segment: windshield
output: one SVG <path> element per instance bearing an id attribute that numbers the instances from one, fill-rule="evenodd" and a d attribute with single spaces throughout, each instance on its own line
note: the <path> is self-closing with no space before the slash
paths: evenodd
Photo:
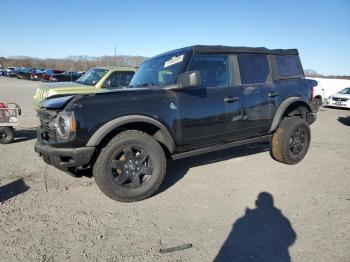
<path id="1" fill-rule="evenodd" d="M 136 87 L 154 85 L 163 85 L 175 83 L 175 79 L 184 59 L 184 53 L 178 53 L 176 54 L 171 54 L 157 57 L 147 60 L 141 65 L 139 69 L 135 74 L 130 83 L 130 87 Z"/>
<path id="2" fill-rule="evenodd" d="M 342 94 L 350 94 L 350 88 L 346 88 L 344 89 L 338 93 Z"/>
<path id="3" fill-rule="evenodd" d="M 88 71 L 77 80 L 76 82 L 81 84 L 88 85 L 94 85 L 109 71 L 105 69 L 95 68 L 93 68 Z"/>

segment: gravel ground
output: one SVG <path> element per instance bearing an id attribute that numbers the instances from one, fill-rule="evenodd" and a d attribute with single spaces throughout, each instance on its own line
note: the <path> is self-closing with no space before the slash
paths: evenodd
<path id="1" fill-rule="evenodd" d="M 45 164 L 34 152 L 35 128 L 38 122 L 31 107 L 32 97 L 39 83 L 0 77 L 0 101 L 15 101 L 23 107 L 23 114 L 15 143 L 8 145 L 0 145 L 0 261 L 76 261 L 80 260 L 99 261 L 197 261 L 225 261 L 234 252 L 238 261 L 335 261 L 350 261 L 350 171 L 349 167 L 350 151 L 350 111 L 324 108 L 319 112 L 317 121 L 312 126 L 312 141 L 310 149 L 304 160 L 298 165 L 288 166 L 272 160 L 267 145 L 253 145 L 208 154 L 183 160 L 169 161 L 168 175 L 165 184 L 157 194 L 149 199 L 135 203 L 121 203 L 112 201 L 102 194 L 91 178 L 73 178 Z M 160 254 L 159 249 L 192 243 L 191 248 L 175 252 Z"/>

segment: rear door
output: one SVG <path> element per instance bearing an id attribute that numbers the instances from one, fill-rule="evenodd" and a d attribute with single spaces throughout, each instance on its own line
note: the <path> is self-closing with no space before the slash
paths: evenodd
<path id="1" fill-rule="evenodd" d="M 219 54 L 195 54 L 189 64 L 188 71 L 192 71 L 196 70 L 200 71 L 202 83 L 200 87 L 183 89 L 178 91 L 178 96 L 182 122 L 184 145 L 198 146 L 226 140 L 230 140 L 236 136 L 240 129 L 242 117 L 242 110 L 240 98 L 241 94 L 240 87 L 233 85 L 231 55 Z"/>
<path id="2" fill-rule="evenodd" d="M 255 135 L 259 133 L 263 133 L 269 130 L 274 115 L 275 109 L 274 97 L 280 94 L 274 90 L 268 54 L 238 54 L 237 59 L 239 67 L 239 72 L 242 91 L 244 122 L 243 127 L 245 136 Z"/>
<path id="3" fill-rule="evenodd" d="M 304 79 L 304 74 L 300 59 L 298 55 L 273 55 L 271 60 L 273 69 L 274 88 L 277 93 L 281 94 L 277 97 L 275 97 L 275 103 L 278 108 L 279 104 L 289 97 L 300 97 L 307 102 L 310 98 L 310 86 L 307 80 Z"/>

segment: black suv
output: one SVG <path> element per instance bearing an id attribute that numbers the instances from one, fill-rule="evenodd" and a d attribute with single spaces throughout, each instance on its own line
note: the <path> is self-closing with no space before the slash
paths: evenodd
<path id="1" fill-rule="evenodd" d="M 76 176 L 90 170 L 98 186 L 107 196 L 120 201 L 137 201 L 151 196 L 163 182 L 166 172 L 166 158 L 178 159 L 245 144 L 271 141 L 272 154 L 275 159 L 286 164 L 295 164 L 302 160 L 308 150 L 311 138 L 309 125 L 315 121 L 317 115 L 311 110 L 309 102 L 312 98 L 312 89 L 304 76 L 297 49 L 279 50 L 271 50 L 264 48 L 213 46 L 192 46 L 168 52 L 146 60 L 140 67 L 127 88 L 101 93 L 51 98 L 42 102 L 38 112 L 41 124 L 38 130 L 38 140 L 35 145 L 35 149 L 46 162 L 60 169 Z"/>

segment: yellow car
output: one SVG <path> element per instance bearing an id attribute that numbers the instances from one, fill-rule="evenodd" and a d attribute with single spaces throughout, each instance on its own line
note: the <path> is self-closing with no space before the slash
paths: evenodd
<path id="1" fill-rule="evenodd" d="M 136 71 L 136 68 L 128 67 L 96 67 L 91 69 L 74 82 L 66 82 L 50 83 L 42 84 L 37 90 L 34 96 L 34 102 L 33 104 L 34 108 L 37 108 L 40 102 L 52 96 L 62 95 L 77 94 L 81 94 L 101 92 L 107 91 L 113 89 L 120 88 L 124 86 L 128 86 L 133 76 Z"/>

